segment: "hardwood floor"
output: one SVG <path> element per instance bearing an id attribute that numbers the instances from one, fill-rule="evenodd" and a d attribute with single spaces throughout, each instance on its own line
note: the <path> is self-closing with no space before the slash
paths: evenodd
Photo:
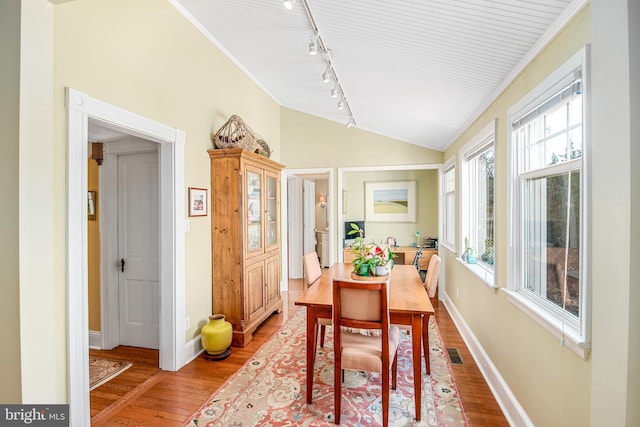
<path id="1" fill-rule="evenodd" d="M 285 303 L 282 314 L 272 315 L 255 333 L 252 341 L 246 348 L 233 348 L 232 354 L 224 361 L 216 362 L 206 361 L 202 355 L 177 372 L 169 372 L 158 370 L 158 351 L 122 346 L 110 351 L 89 351 L 92 356 L 133 362 L 133 366 L 117 377 L 90 392 L 91 426 L 180 426 L 232 375 L 279 329 L 282 324 L 300 308 L 294 305 L 294 301 L 302 292 L 302 280 L 290 280 L 288 292 L 283 295 Z M 446 310 L 434 300 L 438 326 L 446 348 L 456 348 L 463 361 L 462 365 L 452 365 L 453 374 L 456 380 L 467 416 L 472 426 L 508 426 L 507 422 Z"/>

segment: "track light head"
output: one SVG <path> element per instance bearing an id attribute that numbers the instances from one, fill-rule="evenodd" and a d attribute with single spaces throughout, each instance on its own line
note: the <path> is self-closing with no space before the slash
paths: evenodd
<path id="1" fill-rule="evenodd" d="M 333 98 L 337 98 L 338 94 L 338 92 L 337 87 L 334 87 L 331 91 L 331 97 Z"/>
<path id="2" fill-rule="evenodd" d="M 310 37 L 311 40 L 309 44 L 309 52 L 308 50 L 309 55 L 317 55 L 318 51 L 317 48 L 317 43 L 314 35 Z"/>
<path id="3" fill-rule="evenodd" d="M 284 0 L 283 3 L 284 8 L 288 10 L 292 10 L 296 2 L 296 0 Z"/>
<path id="4" fill-rule="evenodd" d="M 325 72 L 324 72 L 322 76 L 323 80 L 324 83 L 328 83 L 330 80 L 331 79 L 330 74 L 330 69 L 329 66 Z"/>
<path id="5" fill-rule="evenodd" d="M 341 98 L 338 103 L 338 109 L 342 110 L 344 107 L 344 98 Z"/>
<path id="6" fill-rule="evenodd" d="M 350 128 L 354 126 L 355 126 L 355 122 L 352 116 L 347 124 L 347 127 Z"/>

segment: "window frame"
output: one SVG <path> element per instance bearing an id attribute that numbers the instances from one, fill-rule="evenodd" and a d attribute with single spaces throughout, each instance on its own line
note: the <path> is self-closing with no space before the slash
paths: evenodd
<path id="1" fill-rule="evenodd" d="M 457 226 L 456 217 L 456 206 L 457 202 L 456 198 L 457 194 L 456 187 L 456 168 L 455 155 L 443 165 L 442 172 L 442 195 L 443 205 L 442 209 L 443 227 L 441 235 L 444 236 L 439 243 L 454 253 L 456 252 L 456 230 Z M 453 191 L 447 191 L 448 184 L 447 181 L 447 175 L 450 171 L 453 173 Z M 450 194 L 453 198 L 453 205 L 451 211 L 448 207 L 447 200 Z M 453 231 L 450 233 L 447 232 L 448 229 Z"/>
<path id="2" fill-rule="evenodd" d="M 494 264 L 492 269 L 480 262 L 473 264 L 469 264 L 462 260 L 462 255 L 465 249 L 464 237 L 469 235 L 468 231 L 470 227 L 469 223 L 471 214 L 470 201 L 471 194 L 469 170 L 467 157 L 471 156 L 471 160 L 475 158 L 474 153 L 490 144 L 494 151 L 494 163 L 496 156 L 496 128 L 497 120 L 493 119 L 466 144 L 460 150 L 460 197 L 460 226 L 461 235 L 456 239 L 462 251 L 457 256 L 458 261 L 482 280 L 484 284 L 491 288 L 497 289 L 495 281 L 495 275 L 497 260 L 497 251 L 495 251 L 495 245 L 497 233 L 496 220 L 497 214 L 495 201 L 496 197 L 497 167 L 494 173 L 494 202 L 493 200 L 494 224 L 493 234 L 494 242 Z M 481 254 L 477 254 L 479 259 Z"/>
<path id="3" fill-rule="evenodd" d="M 565 345 L 584 359 L 587 358 L 590 345 L 591 301 L 591 283 L 587 268 L 591 259 L 590 238 L 588 230 L 591 211 L 590 184 L 591 180 L 590 167 L 591 138 L 590 131 L 590 50 L 588 45 L 581 49 L 517 102 L 508 110 L 506 123 L 508 174 L 507 186 L 508 226 L 507 270 L 508 286 L 503 289 L 510 301 L 560 341 L 560 345 Z M 519 157 L 519 150 L 513 137 L 512 125 L 526 113 L 550 98 L 568 84 L 574 78 L 576 70 L 581 73 L 582 85 L 582 155 L 580 169 L 580 276 L 579 306 L 580 315 L 576 322 L 569 314 L 523 289 L 523 256 L 521 252 L 523 233 L 521 224 L 522 216 L 523 194 L 521 177 L 549 176 L 548 170 L 561 171 L 565 169 L 571 169 L 577 160 L 570 160 L 562 165 L 546 166 L 547 171 L 520 172 Z"/>

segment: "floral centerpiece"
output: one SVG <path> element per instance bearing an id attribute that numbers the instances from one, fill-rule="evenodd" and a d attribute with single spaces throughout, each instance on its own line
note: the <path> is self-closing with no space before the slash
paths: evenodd
<path id="1" fill-rule="evenodd" d="M 388 245 L 380 245 L 373 243 L 365 243 L 363 236 L 363 230 L 359 228 L 356 224 L 351 223 L 352 230 L 347 235 L 357 235 L 352 245 L 352 252 L 355 256 L 353 261 L 354 273 L 359 276 L 383 276 L 389 273 L 393 265 L 393 259 L 395 256 Z"/>

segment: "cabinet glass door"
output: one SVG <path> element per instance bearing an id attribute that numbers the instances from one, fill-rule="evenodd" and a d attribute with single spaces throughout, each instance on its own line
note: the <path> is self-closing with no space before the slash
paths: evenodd
<path id="1" fill-rule="evenodd" d="M 262 247 L 262 227 L 261 186 L 261 175 L 255 172 L 247 171 L 247 244 L 248 252 L 259 251 Z"/>
<path id="2" fill-rule="evenodd" d="M 277 198 L 278 192 L 278 178 L 274 176 L 267 174 L 266 179 L 266 193 L 265 197 L 266 209 L 266 246 L 270 247 L 278 244 L 278 202 Z"/>

